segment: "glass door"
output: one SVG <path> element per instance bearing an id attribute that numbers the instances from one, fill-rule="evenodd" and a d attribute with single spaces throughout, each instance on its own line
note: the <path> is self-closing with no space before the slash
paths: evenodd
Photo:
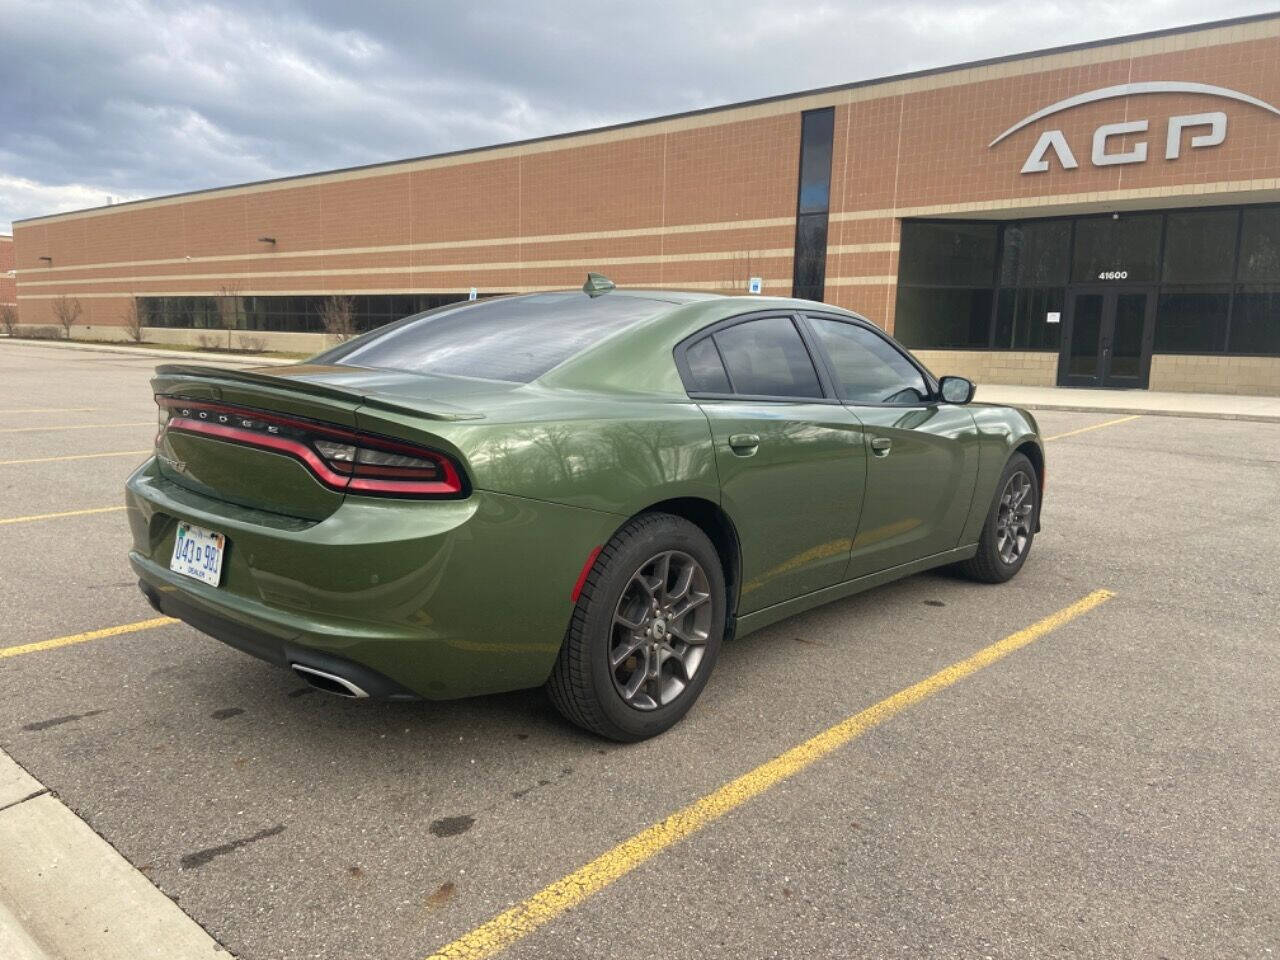
<path id="1" fill-rule="evenodd" d="M 1058 378 L 1059 385 L 1119 388 L 1146 388 L 1148 384 L 1155 303 L 1154 288 L 1111 287 L 1073 287 L 1068 292 Z"/>

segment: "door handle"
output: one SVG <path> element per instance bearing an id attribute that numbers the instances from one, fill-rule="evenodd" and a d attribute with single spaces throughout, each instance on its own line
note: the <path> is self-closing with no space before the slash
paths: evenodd
<path id="1" fill-rule="evenodd" d="M 743 456 L 751 456 L 757 452 L 760 442 L 759 435 L 750 433 L 729 435 L 729 446 L 736 455 Z"/>
<path id="2" fill-rule="evenodd" d="M 874 455 L 881 457 L 887 456 L 891 449 L 892 445 L 892 440 L 887 437 L 873 437 L 870 444 Z"/>

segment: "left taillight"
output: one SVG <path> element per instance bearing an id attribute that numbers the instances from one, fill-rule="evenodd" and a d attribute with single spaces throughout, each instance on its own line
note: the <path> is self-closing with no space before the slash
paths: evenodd
<path id="1" fill-rule="evenodd" d="M 299 418 L 238 406 L 157 396 L 159 426 L 157 447 L 168 430 L 190 433 L 288 455 L 302 462 L 320 482 L 332 489 L 370 495 L 423 498 L 458 498 L 467 494 L 462 470 L 448 455 L 425 446 Z"/>

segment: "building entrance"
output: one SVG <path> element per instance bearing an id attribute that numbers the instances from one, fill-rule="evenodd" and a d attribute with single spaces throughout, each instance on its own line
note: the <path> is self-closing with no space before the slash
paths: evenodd
<path id="1" fill-rule="evenodd" d="M 1058 369 L 1058 385 L 1063 386 L 1083 386 L 1145 389 L 1148 385 L 1154 330 L 1156 287 L 1117 285 L 1113 286 L 1074 286 L 1068 289 Z"/>

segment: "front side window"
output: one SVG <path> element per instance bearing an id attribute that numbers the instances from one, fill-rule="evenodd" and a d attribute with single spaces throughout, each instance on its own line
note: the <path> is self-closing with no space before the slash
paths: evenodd
<path id="1" fill-rule="evenodd" d="M 792 320 L 786 317 L 773 317 L 739 323 L 715 332 L 714 338 L 724 362 L 732 392 L 738 395 L 807 398 L 821 398 L 823 394 L 812 360 Z"/>
<path id="2" fill-rule="evenodd" d="M 815 316 L 811 324 L 831 361 L 835 376 L 842 389 L 846 402 L 858 404 L 883 404 L 918 403 L 928 398 L 929 390 L 921 373 L 897 348 L 876 333 L 859 325 Z"/>

